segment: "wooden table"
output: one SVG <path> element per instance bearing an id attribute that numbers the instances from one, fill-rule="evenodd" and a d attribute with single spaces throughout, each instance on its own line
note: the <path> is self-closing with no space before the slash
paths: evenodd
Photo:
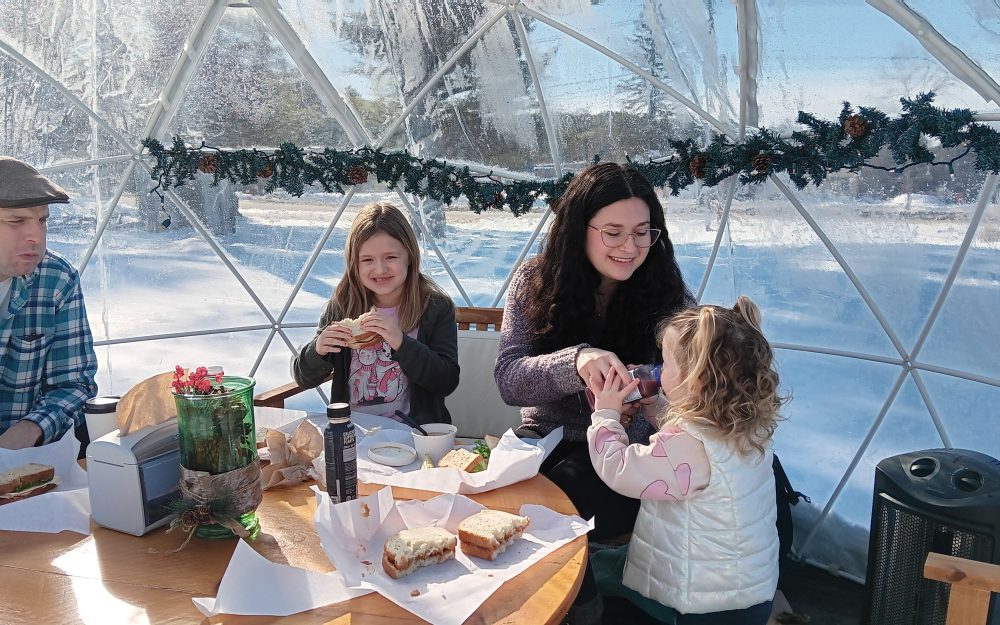
<path id="1" fill-rule="evenodd" d="M 68 531 L 57 534 L 0 531 L 0 621 L 5 625 L 67 624 L 80 623 L 89 625 L 203 623 L 261 624 L 265 623 L 361 625 L 426 622 L 376 593 L 283 618 L 222 615 L 207 620 L 193 607 L 192 597 L 215 596 L 236 544 L 235 540 L 215 541 L 193 539 L 186 549 L 174 554 L 165 553 L 184 542 L 180 533 L 156 530 L 141 538 L 95 526 L 89 538 Z M 585 535 L 565 545 L 500 588 L 465 623 L 559 623 L 579 589 L 588 550 Z M 263 532 L 251 546 L 271 561 L 322 572 L 334 569 L 320 546 L 312 521 L 316 503 L 308 484 L 266 491 L 259 512 Z M 539 503 L 566 515 L 577 512 L 561 490 L 542 475 L 533 479 L 471 497 L 489 508 L 517 512 L 522 503 Z M 428 499 L 439 493 L 393 487 L 397 499 Z M 360 484 L 361 495 L 371 494 L 383 486 Z"/>

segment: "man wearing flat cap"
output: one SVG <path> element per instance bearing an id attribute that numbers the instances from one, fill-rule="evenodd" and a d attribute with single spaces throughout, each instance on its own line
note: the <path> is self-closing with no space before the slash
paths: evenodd
<path id="1" fill-rule="evenodd" d="M 65 258 L 45 248 L 49 204 L 70 202 L 66 192 L 26 163 L 0 155 L 0 447 L 15 449 L 53 442 L 82 422 L 85 402 L 96 394 L 95 376 L 97 364 L 78 273 Z"/>

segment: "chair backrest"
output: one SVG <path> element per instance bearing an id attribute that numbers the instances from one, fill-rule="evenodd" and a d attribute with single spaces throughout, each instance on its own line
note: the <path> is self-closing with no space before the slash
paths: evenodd
<path id="1" fill-rule="evenodd" d="M 924 570 L 924 578 L 951 584 L 946 625 L 986 625 L 988 616 L 991 592 L 1000 592 L 1000 565 L 974 561 L 932 552 L 926 558 Z"/>
<path id="2" fill-rule="evenodd" d="M 500 331 L 502 323 L 503 313 L 503 308 L 469 307 L 456 307 L 456 320 L 459 330 L 492 331 Z"/>
<path id="3" fill-rule="evenodd" d="M 521 424 L 519 408 L 506 405 L 500 397 L 495 382 L 493 374 L 502 322 L 503 308 L 476 308 L 460 307 L 455 310 L 458 327 L 458 354 L 461 371 L 461 381 L 459 387 L 445 401 L 459 436 L 481 438 L 486 434 L 502 435 L 507 429 Z"/>

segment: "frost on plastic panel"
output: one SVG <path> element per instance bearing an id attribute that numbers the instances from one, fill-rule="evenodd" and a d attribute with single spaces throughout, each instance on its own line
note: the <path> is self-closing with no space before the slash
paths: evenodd
<path id="1" fill-rule="evenodd" d="M 983 0 L 959 0 L 949 3 L 934 2 L 933 0 L 905 0 L 906 4 L 922 16 L 946 39 L 958 48 L 995 80 L 1000 79 L 1000 19 L 996 3 Z M 968 106 L 985 105 L 981 100 L 970 102 Z"/>
<path id="2" fill-rule="evenodd" d="M 143 3 L 138 9 L 135 3 L 122 0 L 55 0 L 42 3 L 0 2 L 0 37 L 36 64 L 96 112 L 106 122 L 136 145 L 149 113 L 162 85 L 181 51 L 183 44 L 204 4 L 204 0 L 155 0 Z M 60 107 L 59 98 L 46 99 L 56 109 Z"/>
<path id="3" fill-rule="evenodd" d="M 624 161 L 627 156 L 643 159 L 672 153 L 667 139 L 701 135 L 703 120 L 664 92 L 624 66 L 565 33 L 535 19 L 526 19 L 527 36 L 539 71 L 541 85 L 567 170 L 579 170 L 597 155 L 603 160 Z M 662 68 L 652 67 L 659 62 L 651 36 L 639 28 L 644 24 L 635 13 L 635 19 L 617 15 L 608 19 L 619 31 L 602 30 L 581 19 L 566 19 L 571 27 L 584 30 L 585 35 L 622 54 L 672 85 Z M 642 57 L 647 51 L 652 57 Z"/>
<path id="4" fill-rule="evenodd" d="M 407 144 L 410 150 L 420 155 L 467 162 L 532 175 L 538 165 L 550 166 L 552 161 L 537 97 L 512 23 L 506 16 L 490 28 L 484 35 L 442 78 L 408 115 L 405 121 Z"/>
<path id="5" fill-rule="evenodd" d="M 900 357 L 888 337 L 848 276 L 812 228 L 787 199 L 772 185 L 743 188 L 750 195 L 735 197 L 730 215 L 729 229 L 710 275 L 703 302 L 732 304 L 738 295 L 747 294 L 761 307 L 764 327 L 772 341 L 859 352 L 894 358 Z M 709 228 L 717 228 L 717 215 L 700 207 L 696 212 Z M 721 190 L 709 189 L 707 204 L 716 204 L 725 200 Z M 812 209 L 812 204 L 805 200 L 806 209 Z M 711 199 L 717 193 L 720 200 Z"/>
<path id="6" fill-rule="evenodd" d="M 320 0 L 295 0 L 281 3 L 279 10 L 333 86 L 347 103 L 375 143 L 402 111 L 402 99 L 387 57 L 386 46 L 370 3 L 363 0 L 344 0 L 333 4 Z M 386 149 L 401 149 L 405 147 L 396 134 L 394 141 L 386 144 Z"/>
<path id="7" fill-rule="evenodd" d="M 5 54 L 0 54 L 0 93 L 4 93 L 3 104 L 0 108 L 0 153 L 27 161 L 38 167 L 48 166 L 89 159 L 94 152 L 93 135 L 90 120 L 84 110 L 76 106 L 54 87 L 43 80 L 35 73 Z"/>
<path id="8" fill-rule="evenodd" d="M 202 141 L 217 147 L 278 147 L 281 143 L 290 142 L 300 146 L 347 148 L 351 145 L 343 129 L 322 105 L 315 91 L 298 69 L 286 51 L 255 12 L 243 9 L 229 8 L 212 37 L 203 60 L 187 89 L 168 134 L 178 134 L 191 143 Z"/>
<path id="9" fill-rule="evenodd" d="M 757 0 L 761 38 L 761 73 L 759 80 L 760 124 L 784 131 L 796 117 L 797 111 L 804 110 L 826 118 L 837 116 L 845 99 L 856 105 L 874 106 L 892 115 L 898 115 L 900 96 L 912 97 L 933 90 L 938 94 L 935 104 L 945 108 L 979 106 L 983 100 L 975 91 L 959 81 L 904 29 L 882 12 L 851 0 L 833 0 L 829 2 L 787 2 L 783 0 Z"/>
<path id="10" fill-rule="evenodd" d="M 98 4 L 101 8 L 97 24 L 96 77 L 97 108 L 100 115 L 137 147 L 143 137 L 142 132 L 167 79 L 184 48 L 185 43 L 204 7 L 206 0 L 147 0 L 138 5 L 132 0 L 101 0 Z"/>

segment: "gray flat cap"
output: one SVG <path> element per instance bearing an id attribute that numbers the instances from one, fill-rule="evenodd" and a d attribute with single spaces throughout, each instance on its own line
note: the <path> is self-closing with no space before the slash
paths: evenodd
<path id="1" fill-rule="evenodd" d="M 64 190 L 26 163 L 10 157 L 0 156 L 0 208 L 16 208 L 38 206 L 56 203 L 68 203 L 70 198 Z"/>

